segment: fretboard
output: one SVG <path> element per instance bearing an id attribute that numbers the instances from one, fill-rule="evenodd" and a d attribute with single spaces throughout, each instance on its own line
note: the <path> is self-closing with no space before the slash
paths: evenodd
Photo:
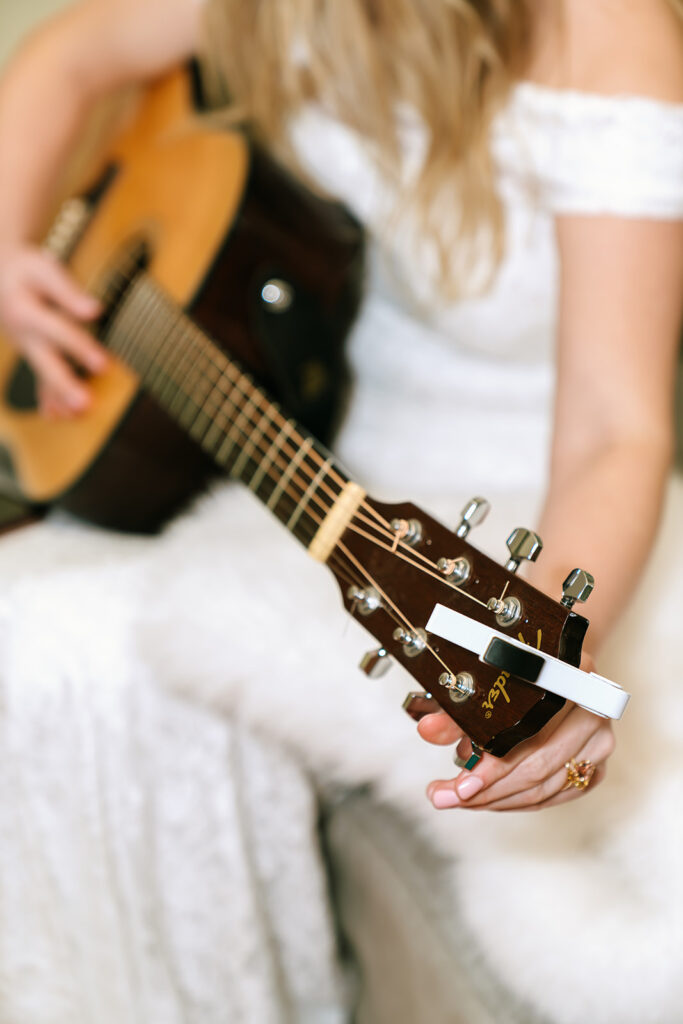
<path id="1" fill-rule="evenodd" d="M 160 405 L 230 476 L 246 485 L 305 547 L 309 547 L 321 524 L 349 480 L 327 451 L 293 419 L 287 417 L 276 403 L 160 290 L 151 278 L 141 274 L 129 288 L 107 326 L 103 337 L 108 347 L 140 377 L 142 385 Z"/>

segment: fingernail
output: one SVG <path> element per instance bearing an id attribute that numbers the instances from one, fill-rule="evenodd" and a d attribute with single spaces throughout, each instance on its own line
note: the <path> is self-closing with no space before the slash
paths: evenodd
<path id="1" fill-rule="evenodd" d="M 460 802 L 457 794 L 454 790 L 444 789 L 439 789 L 432 795 L 432 802 L 435 808 L 440 809 L 451 808 L 459 805 Z"/>
<path id="2" fill-rule="evenodd" d="M 469 775 L 456 784 L 457 793 L 460 798 L 465 800 L 473 796 L 483 788 L 484 782 L 480 777 L 473 775 Z"/>

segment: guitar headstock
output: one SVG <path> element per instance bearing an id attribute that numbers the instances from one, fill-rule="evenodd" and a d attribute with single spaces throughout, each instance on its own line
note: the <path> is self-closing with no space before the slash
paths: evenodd
<path id="1" fill-rule="evenodd" d="M 384 504 L 367 497 L 340 539 L 328 564 L 338 580 L 346 608 L 382 645 L 364 658 L 361 667 L 370 675 L 379 674 L 395 657 L 480 748 L 501 757 L 518 743 L 539 731 L 563 705 L 565 700 L 493 664 L 486 663 L 477 654 L 427 631 L 426 626 L 437 603 L 514 639 L 578 667 L 588 620 L 570 610 L 575 600 L 584 600 L 593 585 L 588 573 L 568 579 L 563 602 L 556 602 L 514 574 L 522 559 L 534 559 L 542 547 L 540 539 L 530 531 L 517 529 L 507 538 L 511 556 L 504 567 L 478 551 L 466 539 L 470 528 L 482 519 L 488 507 L 482 499 L 474 499 L 465 507 L 459 528 L 452 532 L 411 503 Z"/>

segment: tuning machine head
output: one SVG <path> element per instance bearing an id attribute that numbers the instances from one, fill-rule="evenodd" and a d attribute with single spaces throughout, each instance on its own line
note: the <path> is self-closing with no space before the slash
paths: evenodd
<path id="1" fill-rule="evenodd" d="M 490 510 L 490 503 L 485 499 L 481 497 L 473 497 L 464 507 L 461 512 L 461 518 L 459 524 L 456 529 L 456 535 L 461 539 L 466 539 L 470 531 L 470 529 L 481 524 L 484 520 Z"/>
<path id="2" fill-rule="evenodd" d="M 594 577 L 586 571 L 579 568 L 574 568 L 563 582 L 562 589 L 563 595 L 561 599 L 561 603 L 568 608 L 572 608 L 575 602 L 584 603 L 592 592 L 594 588 L 595 582 Z"/>
<path id="3" fill-rule="evenodd" d="M 522 528 L 515 528 L 506 540 L 510 555 L 505 567 L 509 572 L 516 572 L 522 560 L 535 561 L 544 546 L 540 537 L 532 531 Z"/>
<path id="4" fill-rule="evenodd" d="M 393 661 L 387 650 L 383 647 L 368 651 L 362 658 L 360 662 L 359 667 L 369 678 L 380 678 L 391 668 Z"/>

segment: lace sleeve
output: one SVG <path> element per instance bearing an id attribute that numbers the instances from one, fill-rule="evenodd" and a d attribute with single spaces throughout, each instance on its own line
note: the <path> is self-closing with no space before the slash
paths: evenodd
<path id="1" fill-rule="evenodd" d="M 514 90 L 513 97 L 494 134 L 496 152 L 504 177 L 535 192 L 537 201 L 555 212 L 622 215 L 674 219 L 683 217 L 683 104 L 666 103 L 639 97 L 613 97 L 551 89 L 523 83 Z"/>

